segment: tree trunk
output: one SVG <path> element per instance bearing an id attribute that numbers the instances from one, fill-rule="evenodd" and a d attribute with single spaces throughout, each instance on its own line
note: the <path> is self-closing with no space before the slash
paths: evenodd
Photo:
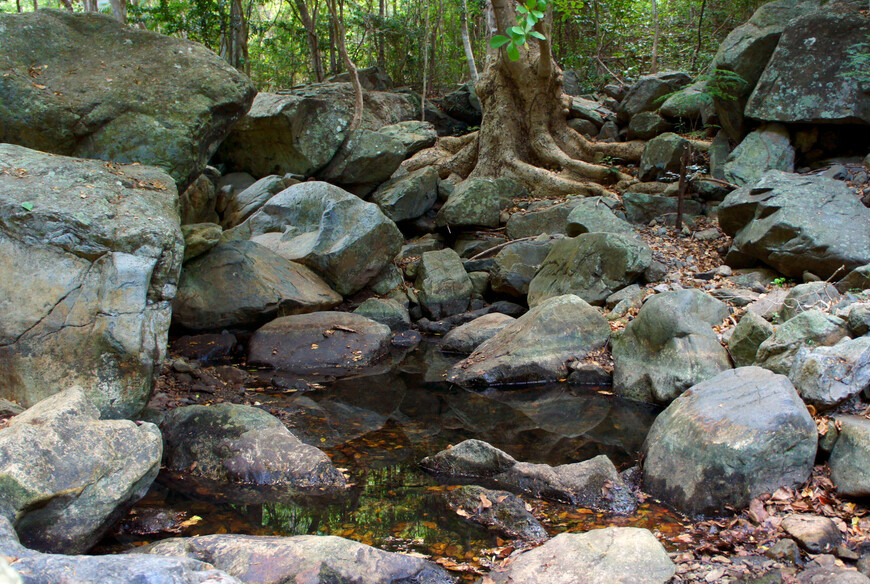
<path id="1" fill-rule="evenodd" d="M 379 0 L 379 17 L 378 28 L 376 36 L 376 40 L 378 49 L 378 66 L 382 71 L 386 71 L 386 63 L 384 41 L 384 27 L 386 15 L 386 4 L 385 0 Z"/>
<path id="2" fill-rule="evenodd" d="M 16 0 L 16 4 L 17 12 L 20 13 L 22 12 L 21 1 L 22 0 Z"/>
<path id="3" fill-rule="evenodd" d="M 520 61 L 511 62 L 503 49 L 490 50 L 476 88 L 483 110 L 483 120 L 479 131 L 459 138 L 441 138 L 435 147 L 420 153 L 407 163 L 410 171 L 432 164 L 443 178 L 455 173 L 463 178 L 476 177 L 487 178 L 512 177 L 538 195 L 570 194 L 611 195 L 601 184 L 628 183 L 634 178 L 594 161 L 606 156 L 634 162 L 639 160 L 645 145 L 641 142 L 617 143 L 592 143 L 567 126 L 568 98 L 562 94 L 562 73 L 553 61 L 550 41 L 531 40 L 521 51 Z M 515 24 L 514 2 L 510 0 L 492 0 L 493 17 L 499 34 Z M 550 7 L 547 19 L 538 23 L 537 30 L 549 39 L 552 11 Z"/>
<path id="4" fill-rule="evenodd" d="M 319 45 L 319 37 L 317 31 L 318 7 L 317 1 L 314 3 L 310 12 L 305 0 L 295 0 L 295 4 L 301 22 L 306 31 L 306 36 L 312 64 L 312 70 L 317 82 L 323 82 L 325 78 L 321 53 Z"/>
<path id="5" fill-rule="evenodd" d="M 697 63 L 702 44 L 702 28 L 704 16 L 707 0 L 703 0 L 700 9 L 700 13 L 698 21 L 697 42 L 696 49 L 693 57 L 691 69 L 693 72 L 697 71 Z"/>
<path id="6" fill-rule="evenodd" d="M 425 121 L 425 115 L 427 92 L 427 82 L 429 55 L 428 37 L 429 25 L 429 11 L 428 7 L 424 7 L 425 15 L 423 34 L 423 49 L 424 61 L 422 83 L 421 106 L 421 121 Z"/>
<path id="7" fill-rule="evenodd" d="M 463 47 L 471 78 L 472 83 L 477 83 L 479 77 L 470 40 L 468 28 L 468 15 L 467 0 L 462 0 L 462 5 L 460 14 L 461 22 L 461 34 Z"/>
<path id="8" fill-rule="evenodd" d="M 39 8 L 38 4 L 38 0 L 33 0 L 33 2 L 34 12 L 38 10 Z"/>
<path id="9" fill-rule="evenodd" d="M 660 33 L 660 27 L 657 0 L 652 0 L 652 13 L 654 24 L 654 33 L 650 69 L 650 73 L 656 73 L 658 68 L 658 48 Z"/>
<path id="10" fill-rule="evenodd" d="M 126 0 L 110 0 L 110 3 L 113 15 L 113 18 L 123 25 L 126 25 L 127 21 L 127 4 Z"/>
<path id="11" fill-rule="evenodd" d="M 348 127 L 347 133 L 348 139 L 359 126 L 362 120 L 363 108 L 363 90 L 360 82 L 356 65 L 350 58 L 346 45 L 345 39 L 346 35 L 341 7 L 337 3 L 341 0 L 327 0 L 329 10 L 334 30 L 335 45 L 342 60 L 350 75 L 355 97 L 354 112 L 352 119 Z"/>

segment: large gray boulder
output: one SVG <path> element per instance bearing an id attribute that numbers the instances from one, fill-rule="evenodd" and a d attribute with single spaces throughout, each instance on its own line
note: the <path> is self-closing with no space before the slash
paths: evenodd
<path id="1" fill-rule="evenodd" d="M 839 436 L 829 461 L 832 479 L 837 488 L 838 493 L 846 496 L 863 497 L 870 496 L 870 420 L 856 416 L 838 416 L 836 419 L 840 427 Z"/>
<path id="2" fill-rule="evenodd" d="M 803 483 L 812 471 L 817 449 L 817 431 L 815 423 L 788 378 L 757 367 L 746 367 L 724 372 L 691 388 L 676 399 L 655 421 L 647 437 L 644 449 L 643 481 L 646 492 L 690 515 L 724 512 L 727 505 L 739 510 L 748 506 L 752 499 L 763 493 L 772 493 L 781 487 L 794 487 Z"/>
<path id="3" fill-rule="evenodd" d="M 159 472 L 162 449 L 161 433 L 150 423 L 136 424 L 126 420 L 100 420 L 99 412 L 80 389 L 70 389 L 49 397 L 10 420 L 8 426 L 0 432 L 0 515 L 11 521 L 26 547 L 42 551 L 69 554 L 83 553 L 91 547 L 147 492 Z"/>
<path id="4" fill-rule="evenodd" d="M 403 238 L 395 224 L 387 218 L 375 204 L 368 203 L 338 187 L 322 182 L 304 182 L 292 186 L 273 197 L 258 211 L 240 225 L 224 233 L 223 240 L 230 241 L 251 239 L 270 249 L 287 259 L 305 264 L 316 272 L 340 294 L 347 295 L 358 291 L 379 274 L 401 249 Z"/>
<path id="5" fill-rule="evenodd" d="M 726 180 L 738 186 L 753 185 L 769 170 L 778 170 L 786 172 L 794 172 L 795 151 L 791 144 L 789 131 L 782 124 L 767 124 L 749 134 L 731 153 L 726 161 L 724 168 Z"/>
<path id="6" fill-rule="evenodd" d="M 276 175 L 270 175 L 258 180 L 248 187 L 237 193 L 233 191 L 230 197 L 225 200 L 222 212 L 223 218 L 220 223 L 225 228 L 231 228 L 241 223 L 262 207 L 272 197 L 285 189 L 287 185 L 283 177 Z"/>
<path id="7" fill-rule="evenodd" d="M 565 233 L 572 238 L 585 233 L 606 232 L 633 236 L 637 234 L 633 227 L 626 221 L 615 214 L 611 209 L 617 202 L 613 200 L 600 197 L 588 197 L 577 202 L 570 211 L 568 216 Z"/>
<path id="8" fill-rule="evenodd" d="M 448 248 L 443 250 L 431 251 L 423 253 L 418 270 L 415 287 L 419 290 L 418 297 L 421 305 L 424 310 L 432 319 L 437 320 L 467 311 L 469 307 L 473 290 L 472 284 L 459 256 L 454 250 Z"/>
<path id="9" fill-rule="evenodd" d="M 511 323 L 517 319 L 508 315 L 499 313 L 490 313 L 475 319 L 454 329 L 444 336 L 440 344 L 441 351 L 465 354 L 471 354 L 479 345 L 488 340 Z"/>
<path id="10" fill-rule="evenodd" d="M 0 141 L 63 155 L 156 166 L 169 173 L 182 191 L 201 173 L 230 128 L 249 108 L 256 92 L 249 79 L 200 44 L 121 25 L 111 17 L 95 13 L 75 14 L 58 10 L 43 10 L 33 13 L 0 15 L 0 67 L 5 73 L 0 82 Z"/>
<path id="11" fill-rule="evenodd" d="M 628 324 L 622 334 L 613 342 L 612 349 L 614 364 L 614 392 L 628 398 L 652 402 L 669 403 L 690 387 L 715 376 L 731 367 L 729 358 L 712 327 L 720 324 L 730 314 L 727 305 L 697 290 L 689 289 L 655 295 L 646 301 L 635 319 Z"/>
<path id="12" fill-rule="evenodd" d="M 320 83 L 281 93 L 261 93 L 256 96 L 248 114 L 236 124 L 217 152 L 217 158 L 228 166 L 229 171 L 244 171 L 256 176 L 294 174 L 313 176 L 330 162 L 347 136 L 347 129 L 353 114 L 354 101 L 353 90 L 350 83 Z M 409 96 L 394 93 L 367 91 L 364 95 L 362 130 L 377 130 L 384 126 L 414 118 L 416 109 Z"/>
<path id="13" fill-rule="evenodd" d="M 845 320 L 814 309 L 800 313 L 775 329 L 774 333 L 758 347 L 755 364 L 783 375 L 788 375 L 794 363 L 795 356 L 802 347 L 809 346 L 832 346 L 848 335 Z"/>
<path id="14" fill-rule="evenodd" d="M 341 303 L 341 296 L 328 287 L 324 281 L 306 266 L 287 260 L 269 249 L 250 241 L 235 241 L 218 245 L 206 254 L 187 263 L 182 271 L 178 293 L 173 302 L 173 321 L 189 329 L 206 330 L 260 324 L 278 315 L 282 316 L 328 310 Z"/>
<path id="15" fill-rule="evenodd" d="M 516 556 L 510 564 L 492 571 L 487 577 L 496 584 L 664 584 L 670 581 L 676 572 L 676 568 L 662 545 L 651 532 L 645 529 L 626 527 L 609 527 L 602 529 L 594 529 L 583 534 L 569 533 L 560 534 L 541 546 Z"/>
<path id="16" fill-rule="evenodd" d="M 547 299 L 568 294 L 574 294 L 592 305 L 603 305 L 605 300 L 615 292 L 635 282 L 652 263 L 652 252 L 645 243 L 634 237 L 615 233 L 598 232 L 585 234 L 559 241 L 555 243 L 529 286 L 528 303 L 532 307 Z"/>
<path id="17" fill-rule="evenodd" d="M 797 285 L 790 289 L 783 300 L 783 306 L 780 312 L 780 320 L 787 321 L 801 313 L 811 309 L 816 309 L 826 312 L 831 311 L 843 298 L 835 286 L 829 283 L 820 281 L 818 282 L 809 282 Z"/>
<path id="18" fill-rule="evenodd" d="M 305 583 L 309 584 L 454 584 L 454 579 L 443 568 L 423 559 L 404 554 L 386 552 L 367 545 L 338 537 L 305 535 L 292 537 L 277 537 L 234 535 L 211 535 L 202 537 L 168 539 L 136 550 L 129 558 L 136 558 L 140 554 L 150 554 L 172 558 L 185 557 L 209 563 L 247 584 Z"/>
<path id="19" fill-rule="evenodd" d="M 647 142 L 640 161 L 638 178 L 643 181 L 656 181 L 667 173 L 678 173 L 680 169 L 682 156 L 689 146 L 688 140 L 674 133 L 668 132 L 658 136 Z"/>
<path id="20" fill-rule="evenodd" d="M 341 185 L 361 195 L 366 195 L 392 175 L 405 158 L 406 146 L 398 139 L 388 135 L 369 130 L 359 129 L 353 133 L 333 160 L 319 174 L 319 179 L 332 183 Z"/>
<path id="21" fill-rule="evenodd" d="M 478 347 L 470 356 L 453 367 L 447 375 L 448 381 L 465 386 L 482 386 L 514 383 L 554 381 L 568 377 L 568 362 L 583 360 L 586 355 L 603 347 L 609 339 L 610 328 L 603 315 L 577 296 L 567 295 L 548 299 L 542 302 Z"/>
<path id="22" fill-rule="evenodd" d="M 831 347 L 803 347 L 799 349 L 789 372 L 789 376 L 804 401 L 820 408 L 830 408 L 863 391 L 870 388 L 870 336 L 864 336 L 856 339 L 844 339 Z"/>
<path id="23" fill-rule="evenodd" d="M 314 493 L 339 491 L 347 486 L 346 479 L 333 465 L 325 453 L 314 447 L 304 444 L 276 418 L 265 411 L 255 407 L 223 403 L 209 406 L 197 405 L 177 408 L 167 413 L 161 425 L 165 442 L 163 460 L 164 471 L 182 479 L 193 477 L 225 485 L 259 486 L 282 493 Z"/>
<path id="24" fill-rule="evenodd" d="M 780 38 L 775 51 L 748 101 L 745 112 L 746 116 L 760 120 L 799 123 L 817 123 L 870 124 L 870 103 L 861 76 L 867 72 L 849 54 L 870 36 L 870 23 L 860 10 L 867 10 L 866 4 L 844 1 L 809 13 L 790 21 Z"/>
<path id="25" fill-rule="evenodd" d="M 173 179 L 164 172 L 145 166 L 122 166 L 51 155 L 12 145 L 0 145 L 0 356 L 0 396 L 29 406 L 73 384 L 81 387 L 105 417 L 135 416 L 146 404 L 165 351 L 173 297 L 183 256 L 183 242 L 176 205 L 178 201 Z"/>
<path id="26" fill-rule="evenodd" d="M 512 214 L 506 224 L 506 234 L 511 239 L 518 239 L 528 237 L 534 237 L 544 234 L 566 234 L 568 216 L 575 207 L 585 201 L 586 197 L 569 197 L 565 202 L 554 204 L 550 201 L 540 201 L 532 203 L 525 211 L 517 212 Z"/>
<path id="27" fill-rule="evenodd" d="M 398 139 L 405 146 L 405 154 L 404 158 L 409 158 L 421 150 L 434 146 L 438 138 L 438 134 L 432 123 L 423 121 L 414 120 L 410 120 L 383 127 L 376 131 L 382 134 Z"/>
<path id="28" fill-rule="evenodd" d="M 631 192 L 630 191 L 623 194 L 623 203 L 627 220 L 636 224 L 647 224 L 654 220 L 663 222 L 675 217 L 678 206 L 678 198 L 669 196 Z M 683 201 L 684 217 L 701 215 L 702 207 L 699 202 L 688 198 Z"/>
<path id="29" fill-rule="evenodd" d="M 263 326 L 254 333 L 249 343 L 248 365 L 270 367 L 279 371 L 303 375 L 310 374 L 327 374 L 331 376 L 348 375 L 370 367 L 386 356 L 389 350 L 391 335 L 390 327 L 357 314 L 337 312 L 318 312 L 279 318 Z"/>
<path id="30" fill-rule="evenodd" d="M 380 186 L 372 196 L 372 202 L 376 203 L 388 218 L 395 222 L 418 218 L 431 209 L 437 199 L 438 193 L 439 175 L 433 167 L 425 167 L 416 171 L 392 179 Z"/>
<path id="31" fill-rule="evenodd" d="M 499 227 L 501 211 L 509 207 L 513 198 L 527 196 L 529 192 L 513 179 L 507 178 L 492 179 L 472 178 L 464 181 L 457 186 L 437 214 L 435 222 L 437 226 L 462 227 L 460 226 Z"/>
<path id="32" fill-rule="evenodd" d="M 774 326 L 754 312 L 746 310 L 733 331 L 728 341 L 728 348 L 735 365 L 739 367 L 752 365 L 755 361 L 759 346 L 774 333 Z"/>
<path id="33" fill-rule="evenodd" d="M 522 297 L 527 295 L 530 283 L 535 276 L 552 249 L 554 244 L 558 239 L 546 235 L 542 235 L 533 240 L 529 240 L 513 242 L 501 249 L 495 257 L 490 272 L 491 277 L 490 286 L 494 292 L 514 296 Z"/>
<path id="34" fill-rule="evenodd" d="M 619 120 L 624 123 L 628 122 L 632 117 L 642 112 L 656 110 L 661 105 L 660 100 L 666 96 L 673 93 L 691 82 L 691 77 L 683 72 L 666 71 L 642 77 L 631 87 L 623 100 L 621 100 L 617 115 Z"/>
<path id="35" fill-rule="evenodd" d="M 870 209 L 863 206 L 852 190 L 841 181 L 815 176 L 798 175 L 773 170 L 765 173 L 755 185 L 738 189 L 729 194 L 718 208 L 720 227 L 735 239 L 727 259 L 732 266 L 741 268 L 747 257 L 764 262 L 787 276 L 800 277 L 805 270 L 827 279 L 843 266 L 847 271 L 870 263 Z"/>

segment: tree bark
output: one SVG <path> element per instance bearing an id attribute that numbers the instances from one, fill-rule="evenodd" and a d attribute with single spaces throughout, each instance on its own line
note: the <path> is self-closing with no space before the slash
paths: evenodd
<path id="1" fill-rule="evenodd" d="M 386 16 L 386 4 L 385 0 L 379 0 L 379 15 L 378 28 L 376 36 L 376 40 L 378 49 L 378 66 L 382 71 L 386 71 L 386 64 L 384 40 L 384 24 Z"/>
<path id="2" fill-rule="evenodd" d="M 341 0 L 327 0 L 327 3 L 334 30 L 335 45 L 342 60 L 350 75 L 355 97 L 353 117 L 348 127 L 347 134 L 348 138 L 358 128 L 362 120 L 363 106 L 363 90 L 360 82 L 356 65 L 351 59 L 347 50 L 345 38 L 346 36 L 341 6 L 336 3 Z"/>
<path id="3" fill-rule="evenodd" d="M 692 72 L 697 71 L 697 63 L 702 44 L 702 27 L 707 0 L 702 0 L 698 22 L 697 39 L 697 43 L 691 66 Z"/>
<path id="4" fill-rule="evenodd" d="M 592 143 L 567 126 L 568 98 L 562 94 L 562 73 L 553 60 L 550 40 L 531 40 L 521 51 L 521 58 L 518 62 L 509 61 L 503 49 L 490 50 L 475 89 L 484 111 L 480 131 L 458 138 L 443 137 L 434 148 L 421 152 L 407 163 L 409 171 L 431 165 L 435 167 L 443 178 L 455 173 L 464 178 L 495 178 L 505 176 L 513 178 L 536 194 L 575 194 L 598 195 L 612 194 L 601 185 L 633 181 L 632 177 L 594 162 L 604 156 L 635 162 L 639 160 L 644 146 L 642 142 L 616 143 Z M 492 0 L 492 13 L 499 35 L 515 23 L 514 1 L 510 0 Z M 552 11 L 550 7 L 547 19 L 538 23 L 536 29 L 549 39 Z"/>
<path id="5" fill-rule="evenodd" d="M 319 45 L 319 37 L 317 32 L 318 6 L 318 2 L 314 2 L 309 12 L 306 0 L 295 0 L 294 4 L 301 22 L 306 31 L 306 36 L 312 64 L 312 70 L 317 82 L 323 82 L 325 78 L 321 53 Z"/>
<path id="6" fill-rule="evenodd" d="M 421 121 L 425 121 L 425 115 L 427 92 L 427 78 L 429 67 L 429 45 L 428 41 L 429 37 L 428 33 L 429 29 L 429 11 L 428 6 L 424 7 L 425 15 L 423 35 L 424 39 L 423 48 L 424 61 L 422 83 L 421 106 Z"/>
<path id="7" fill-rule="evenodd" d="M 477 83 L 479 77 L 471 44 L 468 28 L 468 15 L 467 0 L 462 0 L 460 16 L 461 20 L 461 34 L 463 47 L 472 83 Z"/>
<path id="8" fill-rule="evenodd" d="M 110 0 L 110 3 L 113 15 L 113 18 L 123 25 L 127 25 L 127 4 L 126 0 Z"/>
<path id="9" fill-rule="evenodd" d="M 660 33 L 660 27 L 658 9 L 658 4 L 657 0 L 652 0 L 652 13 L 654 24 L 654 33 L 652 50 L 650 70 L 651 73 L 656 73 L 658 68 L 658 48 Z"/>

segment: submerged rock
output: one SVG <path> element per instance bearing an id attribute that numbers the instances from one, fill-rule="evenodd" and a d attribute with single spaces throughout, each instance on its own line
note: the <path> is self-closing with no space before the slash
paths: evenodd
<path id="1" fill-rule="evenodd" d="M 274 537 L 235 535 L 212 535 L 203 537 L 169 539 L 138 549 L 129 557 L 134 558 L 141 554 L 165 555 L 171 557 L 185 557 L 207 562 L 247 584 L 272 584 L 280 582 L 314 584 L 453 584 L 455 580 L 442 568 L 425 560 L 408 555 L 383 551 L 370 546 L 338 537 L 305 535 L 292 537 Z"/>
<path id="2" fill-rule="evenodd" d="M 534 543 L 542 543 L 548 539 L 547 532 L 541 523 L 526 509 L 525 504 L 519 497 L 505 491 L 493 491 L 477 486 L 464 486 L 457 489 L 446 491 L 443 497 L 450 508 L 469 522 L 480 525 L 510 540 L 522 540 Z"/>
<path id="3" fill-rule="evenodd" d="M 611 527 L 603 529 L 594 529 L 582 534 L 562 533 L 541 546 L 519 555 L 506 567 L 496 569 L 487 576 L 496 584 L 664 584 L 670 581 L 676 572 L 676 568 L 662 545 L 651 532 L 645 529 L 625 527 Z"/>
<path id="4" fill-rule="evenodd" d="M 190 329 L 211 330 L 237 326 L 257 325 L 279 314 L 286 315 L 328 310 L 338 305 L 342 300 L 341 296 L 328 287 L 324 281 L 307 267 L 287 260 L 269 249 L 250 241 L 236 241 L 219 245 L 203 256 L 185 265 L 179 284 L 178 294 L 173 302 L 173 318 L 176 323 Z"/>
<path id="5" fill-rule="evenodd" d="M 506 327 L 480 346 L 467 358 L 452 368 L 447 377 L 448 381 L 465 386 L 482 386 L 515 383 L 553 381 L 566 378 L 568 374 L 567 366 L 569 362 L 583 359 L 586 355 L 603 347 L 609 339 L 610 327 L 603 315 L 577 296 L 565 295 L 544 301 Z"/>
<path id="6" fill-rule="evenodd" d="M 357 314 L 337 312 L 318 312 L 279 318 L 258 329 L 249 342 L 248 365 L 269 367 L 283 372 L 303 375 L 316 373 L 337 376 L 347 375 L 370 367 L 386 356 L 389 350 L 391 334 L 389 327 Z"/>
<path id="7" fill-rule="evenodd" d="M 109 166 L 105 163 L 51 155 L 12 145 L 0 145 L 0 310 L 0 396 L 29 406 L 70 386 L 79 386 L 106 417 L 133 417 L 145 406 L 165 353 L 171 309 L 183 256 L 183 243 L 173 179 L 162 171 L 146 166 Z"/>
<path id="8" fill-rule="evenodd" d="M 26 546 L 42 551 L 68 554 L 83 553 L 93 546 L 149 489 L 159 470 L 162 450 L 161 434 L 153 424 L 145 423 L 139 425 L 126 420 L 100 420 L 99 412 L 80 389 L 70 389 L 45 399 L 12 419 L 0 435 L 0 516 L 8 518 Z"/>
<path id="9" fill-rule="evenodd" d="M 161 426 L 165 443 L 163 465 L 168 472 L 202 478 L 219 483 L 259 486 L 296 492 L 336 491 L 346 487 L 346 480 L 323 452 L 312 446 L 305 445 L 284 426 L 277 418 L 258 408 L 224 403 L 208 406 L 187 406 L 168 411 Z"/>
<path id="10" fill-rule="evenodd" d="M 92 12 L 75 14 L 59 10 L 43 10 L 30 13 L 0 15 L 0 67 L 5 73 L 0 91 L 0 142 L 7 142 L 57 154 L 155 166 L 167 172 L 182 191 L 198 177 L 232 126 L 249 108 L 256 92 L 250 80 L 215 54 L 196 43 L 125 26 L 109 16 Z"/>
<path id="11" fill-rule="evenodd" d="M 748 506 L 753 498 L 763 493 L 772 493 L 780 487 L 794 487 L 803 483 L 811 473 L 817 450 L 817 431 L 815 423 L 788 378 L 757 367 L 744 367 L 724 372 L 692 387 L 675 400 L 655 421 L 647 437 L 644 449 L 644 488 L 650 494 L 690 515 L 722 513 L 727 505 L 739 510 Z"/>
<path id="12" fill-rule="evenodd" d="M 695 289 L 657 294 L 646 301 L 635 319 L 628 324 L 622 334 L 614 341 L 612 350 L 614 362 L 614 391 L 624 397 L 652 402 L 669 403 L 689 387 L 710 378 L 731 367 L 730 360 L 712 327 L 721 323 L 729 314 L 727 305 Z"/>

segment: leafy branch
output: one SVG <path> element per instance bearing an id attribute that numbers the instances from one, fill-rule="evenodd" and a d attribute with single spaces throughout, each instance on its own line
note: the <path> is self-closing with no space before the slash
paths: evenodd
<path id="1" fill-rule="evenodd" d="M 501 35 L 494 35 L 490 41 L 490 46 L 496 49 L 505 47 L 508 58 L 513 61 L 518 61 L 520 57 L 519 47 L 525 44 L 530 36 L 539 40 L 546 40 L 545 36 L 534 29 L 538 22 L 544 19 L 547 6 L 547 0 L 526 0 L 525 4 L 518 4 L 517 9 L 517 25 L 506 29 L 507 36 Z"/>

